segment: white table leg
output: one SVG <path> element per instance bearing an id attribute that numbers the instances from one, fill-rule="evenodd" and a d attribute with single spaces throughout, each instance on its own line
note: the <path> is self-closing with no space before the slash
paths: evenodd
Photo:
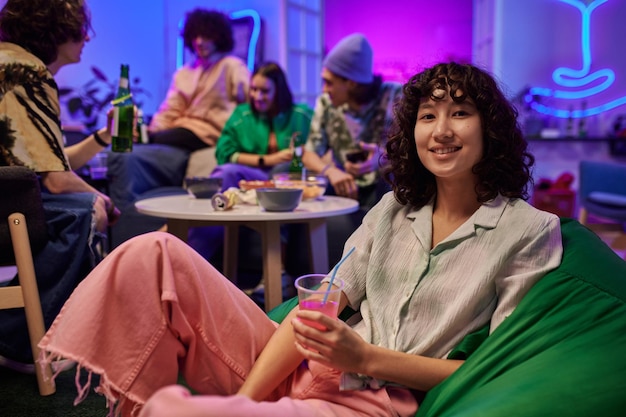
<path id="1" fill-rule="evenodd" d="M 265 309 L 268 311 L 282 303 L 282 270 L 281 255 L 280 226 L 279 222 L 267 221 L 260 228 L 262 239 L 263 267 L 263 276 L 265 291 Z"/>
<path id="2" fill-rule="evenodd" d="M 310 219 L 307 224 L 309 235 L 309 256 L 312 268 L 314 273 L 327 273 L 329 270 L 327 235 L 327 231 L 325 219 Z"/>

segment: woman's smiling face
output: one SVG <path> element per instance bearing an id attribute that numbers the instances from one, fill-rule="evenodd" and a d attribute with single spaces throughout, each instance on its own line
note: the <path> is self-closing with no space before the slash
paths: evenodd
<path id="1" fill-rule="evenodd" d="M 468 97 L 462 102 L 456 103 L 450 96 L 449 91 L 438 89 L 432 93 L 436 100 L 431 97 L 423 98 L 419 106 L 414 133 L 418 156 L 426 168 L 437 177 L 441 179 L 475 179 L 471 169 L 482 159 L 484 148 L 482 126 L 480 114 L 472 99 Z"/>
<path id="2" fill-rule="evenodd" d="M 252 106 L 260 113 L 269 113 L 273 106 L 276 94 L 276 89 L 275 84 L 271 79 L 259 74 L 257 74 L 252 77 L 249 90 L 250 90 L 250 98 Z"/>

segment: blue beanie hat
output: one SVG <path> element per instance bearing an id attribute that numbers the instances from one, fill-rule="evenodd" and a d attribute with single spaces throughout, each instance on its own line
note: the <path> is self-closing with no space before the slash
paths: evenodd
<path id="1" fill-rule="evenodd" d="M 332 73 L 353 81 L 359 83 L 367 84 L 373 82 L 373 73 L 372 69 L 373 63 L 373 54 L 371 46 L 365 37 L 359 33 L 355 33 L 344 38 L 328 53 L 323 62 L 323 66 Z"/>

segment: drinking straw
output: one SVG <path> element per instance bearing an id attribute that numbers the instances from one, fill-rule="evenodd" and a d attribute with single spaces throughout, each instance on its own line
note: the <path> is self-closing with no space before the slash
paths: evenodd
<path id="1" fill-rule="evenodd" d="M 348 252 L 336 265 L 333 269 L 330 281 L 327 289 L 324 296 L 322 304 L 325 304 L 329 295 L 330 291 L 332 285 L 338 270 L 338 269 L 343 262 L 354 252 L 355 248 L 356 247 L 352 247 Z"/>

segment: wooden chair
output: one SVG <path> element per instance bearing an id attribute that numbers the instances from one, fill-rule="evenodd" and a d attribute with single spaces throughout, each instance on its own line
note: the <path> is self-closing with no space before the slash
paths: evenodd
<path id="1" fill-rule="evenodd" d="M 45 328 L 33 261 L 33 251 L 41 249 L 48 239 L 38 178 L 32 170 L 24 167 L 0 167 L 0 193 L 3 197 L 0 203 L 0 265 L 16 265 L 20 285 L 0 287 L 0 309 L 24 308 L 39 390 L 41 396 L 52 395 L 55 391 L 55 386 L 52 380 L 52 370 L 49 365 L 43 369 L 37 364 L 39 353 L 38 343 L 45 334 Z"/>

